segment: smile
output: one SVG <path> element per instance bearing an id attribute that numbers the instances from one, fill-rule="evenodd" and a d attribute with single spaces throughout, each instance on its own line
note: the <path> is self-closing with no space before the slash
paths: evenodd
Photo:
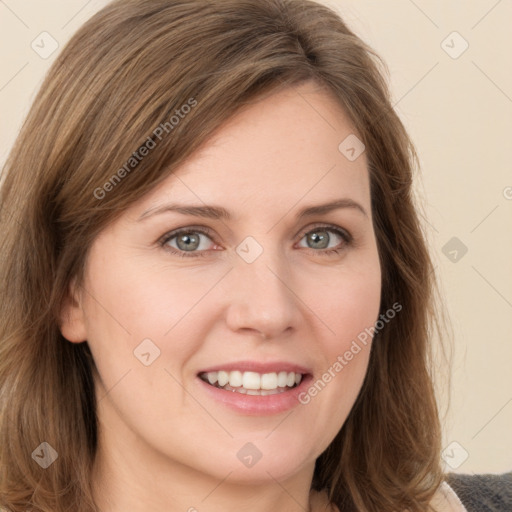
<path id="1" fill-rule="evenodd" d="M 242 394 L 266 396 L 285 392 L 299 385 L 303 378 L 303 374 L 294 372 L 288 372 L 284 371 L 267 373 L 260 373 L 248 371 L 243 372 L 238 370 L 232 371 L 221 371 L 204 372 L 199 374 L 200 378 L 214 387 Z"/>

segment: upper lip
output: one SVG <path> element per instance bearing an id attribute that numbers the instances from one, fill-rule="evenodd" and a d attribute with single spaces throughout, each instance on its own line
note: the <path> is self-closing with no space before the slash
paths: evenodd
<path id="1" fill-rule="evenodd" d="M 294 363 L 283 361 L 266 362 L 250 361 L 236 361 L 238 362 L 224 363 L 220 364 L 201 370 L 198 374 L 219 371 L 234 371 L 238 370 L 242 372 L 248 372 L 250 371 L 262 374 L 269 373 L 277 373 L 282 371 L 299 373 L 304 375 L 311 373 L 311 370 L 303 366 Z"/>

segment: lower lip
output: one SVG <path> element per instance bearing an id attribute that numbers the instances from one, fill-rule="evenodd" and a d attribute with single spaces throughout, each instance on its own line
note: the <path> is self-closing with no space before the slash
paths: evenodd
<path id="1" fill-rule="evenodd" d="M 197 377 L 205 391 L 215 400 L 224 404 L 228 407 L 237 412 L 248 415 L 270 415 L 280 413 L 291 409 L 300 404 L 299 395 L 307 389 L 312 378 L 311 374 L 303 377 L 299 385 L 286 391 L 277 394 L 264 396 L 258 395 L 249 395 L 223 389 L 211 385 Z"/>

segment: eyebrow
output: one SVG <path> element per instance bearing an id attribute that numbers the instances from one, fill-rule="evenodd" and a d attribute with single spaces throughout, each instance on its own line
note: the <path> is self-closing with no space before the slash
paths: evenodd
<path id="1" fill-rule="evenodd" d="M 229 211 L 222 207 L 211 205 L 198 206 L 192 205 L 166 204 L 151 208 L 143 212 L 137 220 L 140 221 L 158 214 L 169 212 L 176 212 L 184 215 L 188 215 L 218 220 L 231 220 L 232 216 Z M 325 214 L 338 209 L 348 208 L 357 210 L 367 217 L 369 216 L 363 206 L 351 199 L 347 198 L 343 198 L 331 202 L 307 207 L 300 211 L 297 217 L 300 219 L 311 216 Z"/>

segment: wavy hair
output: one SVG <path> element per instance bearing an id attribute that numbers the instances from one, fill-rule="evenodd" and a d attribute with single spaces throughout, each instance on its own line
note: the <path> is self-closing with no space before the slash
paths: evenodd
<path id="1" fill-rule="evenodd" d="M 432 336 L 439 323 L 434 269 L 413 192 L 413 176 L 418 160 L 415 149 L 392 105 L 385 75 L 389 73 L 383 60 L 349 28 L 336 12 L 311 0 L 115 0 L 93 16 L 74 35 L 51 66 L 3 168 L 0 193 L 0 283 L 0 507 L 11 511 L 96 512 L 90 477 L 97 446 L 97 421 L 93 379 L 96 368 L 87 343 L 68 343 L 59 331 L 60 311 L 74 278 L 80 286 L 87 255 L 95 236 L 129 206 L 155 187 L 200 147 L 237 110 L 262 95 L 313 79 L 328 90 L 345 110 L 366 147 L 373 219 L 382 271 L 381 314 L 397 301 L 404 308 L 375 338 L 364 383 L 349 416 L 334 440 L 316 461 L 312 489 L 325 491 L 341 511 L 389 512 L 399 510 L 424 511 L 442 481 L 440 418 L 433 379 Z M 44 471 L 33 459 L 33 451 L 44 441 L 57 449 L 58 460 Z M 172 134 L 158 137 L 156 129 L 192 98 L 198 103 L 172 127 Z M 140 147 L 155 145 L 115 187 L 111 180 Z"/>

